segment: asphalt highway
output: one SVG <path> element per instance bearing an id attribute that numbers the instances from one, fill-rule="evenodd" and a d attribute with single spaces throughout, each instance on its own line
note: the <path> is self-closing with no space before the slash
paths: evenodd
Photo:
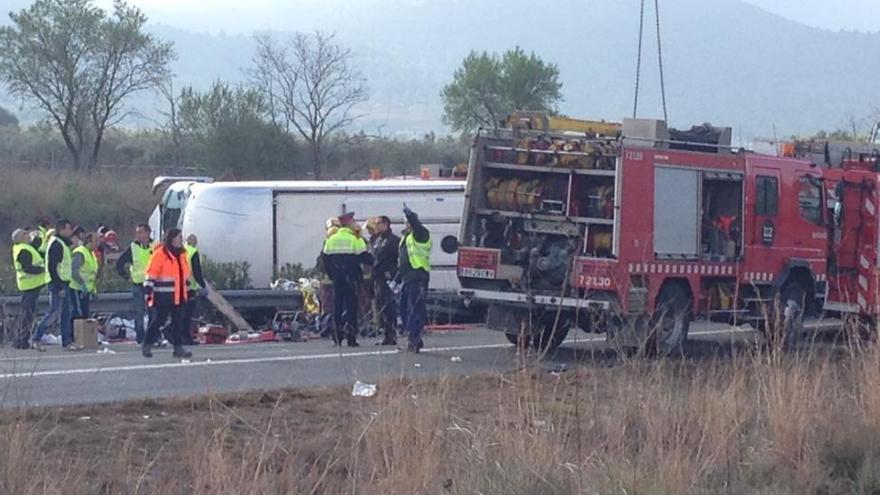
<path id="1" fill-rule="evenodd" d="M 502 334 L 479 328 L 428 333 L 425 338 L 426 348 L 417 355 L 390 348 L 375 346 L 373 341 L 364 338 L 359 348 L 334 348 L 328 340 L 314 340 L 302 343 L 260 343 L 229 345 L 203 345 L 192 348 L 195 357 L 187 361 L 172 358 L 171 349 L 156 349 L 152 359 L 144 359 L 135 344 L 112 344 L 107 350 L 71 352 L 53 346 L 45 353 L 7 349 L 0 351 L 0 407 L 10 408 L 52 405 L 109 403 L 136 399 L 182 397 L 208 394 L 335 385 L 350 385 L 356 381 L 374 383 L 385 378 L 403 376 L 412 378 L 463 375 L 513 370 L 523 365 L 523 359 Z M 604 336 L 572 332 L 567 340 L 554 354 L 535 364 L 549 371 L 599 365 L 613 358 L 614 353 L 605 343 Z M 741 328 L 718 324 L 694 323 L 686 353 L 698 356 L 723 354 L 735 345 L 748 345 L 760 338 L 749 326 Z"/>

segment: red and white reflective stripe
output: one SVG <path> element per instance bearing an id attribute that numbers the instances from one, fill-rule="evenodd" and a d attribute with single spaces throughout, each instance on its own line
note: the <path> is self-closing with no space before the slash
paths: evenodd
<path id="1" fill-rule="evenodd" d="M 857 297 L 857 300 L 859 305 L 862 310 L 867 310 L 867 302 L 865 296 L 860 292 Z"/>
<path id="2" fill-rule="evenodd" d="M 860 264 L 862 268 L 866 270 L 870 268 L 870 263 L 868 259 L 863 255 L 861 255 L 860 258 Z"/>
<path id="3" fill-rule="evenodd" d="M 864 276 L 859 274 L 858 279 L 858 283 L 860 287 L 863 291 L 868 291 L 868 279 Z"/>
<path id="4" fill-rule="evenodd" d="M 746 272 L 744 278 L 746 280 L 750 282 L 754 282 L 758 283 L 763 282 L 770 282 L 774 279 L 774 274 L 770 272 Z"/>
<path id="5" fill-rule="evenodd" d="M 876 208 L 873 201 L 874 201 L 873 196 L 865 199 L 864 209 L 868 212 L 869 215 L 874 216 L 876 212 Z"/>
<path id="6" fill-rule="evenodd" d="M 816 281 L 820 282 L 824 282 L 826 279 L 826 274 L 821 274 L 821 273 L 816 275 Z"/>
<path id="7" fill-rule="evenodd" d="M 630 273 L 662 274 L 685 275 L 693 274 L 710 275 L 716 275 L 720 276 L 727 275 L 731 276 L 735 274 L 735 267 L 730 265 L 719 265 L 668 263 L 631 263 L 627 267 Z"/>

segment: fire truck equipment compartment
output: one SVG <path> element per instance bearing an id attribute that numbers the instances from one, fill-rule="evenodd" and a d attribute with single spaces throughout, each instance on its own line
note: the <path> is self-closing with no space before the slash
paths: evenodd
<path id="1" fill-rule="evenodd" d="M 654 172 L 654 252 L 659 257 L 683 259 L 695 259 L 699 256 L 700 234 L 700 171 L 668 167 L 655 167 Z"/>

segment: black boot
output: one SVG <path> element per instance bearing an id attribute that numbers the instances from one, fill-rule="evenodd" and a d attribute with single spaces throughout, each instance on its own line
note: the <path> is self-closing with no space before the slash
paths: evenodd
<path id="1" fill-rule="evenodd" d="M 173 357 L 178 358 L 182 358 L 186 359 L 192 357 L 192 353 L 185 350 L 182 345 L 175 345 L 173 348 Z"/>
<path id="2" fill-rule="evenodd" d="M 142 345 L 142 353 L 143 357 L 148 358 L 152 358 L 153 356 L 151 350 L 152 345 L 145 343 L 143 344 Z"/>

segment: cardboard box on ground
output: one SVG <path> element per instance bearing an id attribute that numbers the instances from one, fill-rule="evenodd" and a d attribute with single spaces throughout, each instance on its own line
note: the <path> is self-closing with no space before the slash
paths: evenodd
<path id="1" fill-rule="evenodd" d="M 98 334 L 101 324 L 95 319 L 78 319 L 74 321 L 74 342 L 86 349 L 98 349 Z"/>

